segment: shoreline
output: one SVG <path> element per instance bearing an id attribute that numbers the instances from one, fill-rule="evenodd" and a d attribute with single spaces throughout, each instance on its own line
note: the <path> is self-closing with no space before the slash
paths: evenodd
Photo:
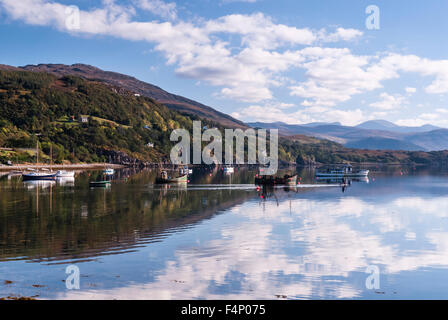
<path id="1" fill-rule="evenodd" d="M 63 164 L 51 165 L 51 169 L 88 169 L 103 168 L 108 167 L 116 169 L 125 168 L 125 165 L 115 164 L 93 163 L 91 164 Z M 26 170 L 27 168 L 36 169 L 46 168 L 50 168 L 49 164 L 21 164 L 17 165 L 8 166 L 6 165 L 0 166 L 0 171 Z"/>

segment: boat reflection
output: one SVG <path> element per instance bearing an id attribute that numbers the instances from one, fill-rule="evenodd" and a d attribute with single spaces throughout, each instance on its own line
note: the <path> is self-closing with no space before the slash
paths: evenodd
<path id="1" fill-rule="evenodd" d="M 38 188 L 44 189 L 46 188 L 50 188 L 50 187 L 55 185 L 56 183 L 55 181 L 49 180 L 30 180 L 26 181 L 23 181 L 24 186 L 29 190 L 32 190 Z"/>
<path id="2" fill-rule="evenodd" d="M 75 184 L 75 178 L 73 177 L 57 177 L 56 180 L 57 184 L 61 186 L 68 187 L 73 187 Z"/>

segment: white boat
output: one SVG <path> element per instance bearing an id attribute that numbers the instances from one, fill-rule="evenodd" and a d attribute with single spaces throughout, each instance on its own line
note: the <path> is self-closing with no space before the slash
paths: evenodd
<path id="1" fill-rule="evenodd" d="M 189 175 L 193 173 L 193 170 L 187 167 L 184 167 L 179 169 L 179 174 L 182 175 Z"/>
<path id="2" fill-rule="evenodd" d="M 37 180 L 55 180 L 56 178 L 56 173 L 48 171 L 49 172 L 43 172 L 36 171 L 32 172 L 27 172 L 22 174 L 22 178 L 24 181 Z"/>
<path id="3" fill-rule="evenodd" d="M 228 165 L 224 167 L 223 170 L 224 173 L 234 173 L 234 167 L 233 167 L 229 165 Z"/>
<path id="4" fill-rule="evenodd" d="M 55 180 L 56 178 L 56 173 L 51 170 L 44 168 L 43 168 L 36 170 L 29 168 L 28 167 L 28 172 L 23 172 L 22 177 L 23 181 L 44 180 Z M 36 165 L 38 165 L 39 161 L 39 150 L 38 143 L 36 143 Z M 51 146 L 50 157 L 50 167 L 51 169 L 52 157 L 52 148 Z"/>
<path id="5" fill-rule="evenodd" d="M 113 175 L 115 171 L 114 170 L 113 168 L 107 168 L 103 170 L 103 173 L 106 175 Z"/>
<path id="6" fill-rule="evenodd" d="M 353 171 L 353 169 L 351 165 L 345 165 L 343 166 L 337 166 L 332 168 L 328 168 L 323 170 L 318 170 L 317 168 L 315 173 L 316 177 L 367 177 L 369 173 L 369 170 L 363 170 Z"/>
<path id="7" fill-rule="evenodd" d="M 73 178 L 75 174 L 75 173 L 76 172 L 72 171 L 59 170 L 58 172 L 57 170 L 56 177 L 59 178 Z"/>

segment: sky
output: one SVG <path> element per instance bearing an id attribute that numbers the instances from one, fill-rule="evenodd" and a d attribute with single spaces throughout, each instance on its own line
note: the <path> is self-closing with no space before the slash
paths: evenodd
<path id="1" fill-rule="evenodd" d="M 0 64 L 19 66 L 42 63 L 89 64 L 107 70 L 127 74 L 161 87 L 170 92 L 190 98 L 247 122 L 259 121 L 266 122 L 280 121 L 292 124 L 315 122 L 340 122 L 345 125 L 354 125 L 371 119 L 386 119 L 399 125 L 418 126 L 428 123 L 448 128 L 447 94 L 448 90 L 448 43 L 445 36 L 448 30 L 448 0 L 368 0 L 193 0 L 189 1 L 139 0 L 122 1 L 116 0 L 0 0 Z"/>

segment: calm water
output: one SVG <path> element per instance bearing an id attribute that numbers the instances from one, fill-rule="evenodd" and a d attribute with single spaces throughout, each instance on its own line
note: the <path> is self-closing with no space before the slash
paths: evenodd
<path id="1" fill-rule="evenodd" d="M 135 172 L 124 170 L 116 173 L 111 188 L 88 188 L 88 181 L 99 178 L 99 172 L 79 172 L 75 180 L 52 183 L 24 183 L 19 178 L 3 176 L 0 181 L 0 296 L 34 296 L 52 299 L 302 299 L 342 299 L 346 298 L 381 299 L 448 298 L 448 174 L 436 171 L 392 168 L 372 173 L 369 181 L 355 181 L 343 192 L 337 183 L 313 180 L 312 172 L 302 171 L 302 186 L 290 189 L 258 190 L 251 184 L 255 172 L 240 170 L 229 177 L 218 171 L 196 173 L 187 187 L 153 186 L 156 173 L 151 171 Z M 73 264 L 81 271 L 80 290 L 66 290 L 66 267 Z M 379 268 L 380 289 L 366 289 L 366 268 L 373 265 Z"/>

